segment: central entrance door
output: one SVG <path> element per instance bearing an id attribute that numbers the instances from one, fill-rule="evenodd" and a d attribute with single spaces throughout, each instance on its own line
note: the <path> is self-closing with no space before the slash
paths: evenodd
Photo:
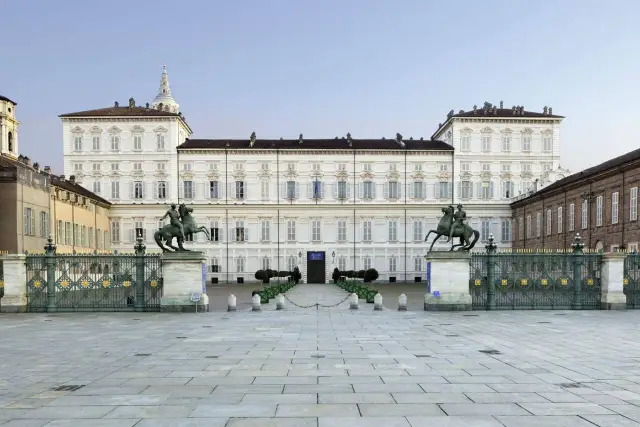
<path id="1" fill-rule="evenodd" d="M 325 251 L 307 251 L 307 283 L 326 283 L 325 256 Z"/>

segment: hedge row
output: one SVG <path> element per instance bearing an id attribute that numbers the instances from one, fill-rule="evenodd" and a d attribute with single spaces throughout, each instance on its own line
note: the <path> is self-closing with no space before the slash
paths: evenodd
<path id="1" fill-rule="evenodd" d="M 338 280 L 336 284 L 339 287 L 345 290 L 350 293 L 354 293 L 358 295 L 359 299 L 365 299 L 367 303 L 374 303 L 374 298 L 378 291 L 370 289 L 357 283 L 350 283 L 345 280 Z"/>
<path id="2" fill-rule="evenodd" d="M 290 278 L 286 283 L 276 284 L 269 286 L 270 285 L 265 286 L 263 290 L 256 290 L 252 291 L 252 297 L 257 294 L 260 295 L 261 304 L 265 304 L 269 302 L 269 300 L 273 298 L 279 294 L 284 293 L 296 286 L 297 282 Z"/>
<path id="3" fill-rule="evenodd" d="M 280 271 L 268 269 L 266 270 L 259 270 L 256 272 L 254 277 L 258 280 L 262 281 L 264 284 L 268 284 L 271 278 L 286 277 L 292 279 L 297 285 L 302 277 L 302 276 L 297 266 L 293 271 Z"/>
<path id="4" fill-rule="evenodd" d="M 367 270 L 361 270 L 357 271 L 351 270 L 341 272 L 338 268 L 333 269 L 332 277 L 333 281 L 337 284 L 340 277 L 353 278 L 363 279 L 365 283 L 368 283 L 378 279 L 379 277 L 378 271 L 372 268 Z"/>

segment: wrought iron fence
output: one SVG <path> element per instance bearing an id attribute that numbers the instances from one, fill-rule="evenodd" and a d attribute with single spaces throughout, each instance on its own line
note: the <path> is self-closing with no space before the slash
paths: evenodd
<path id="1" fill-rule="evenodd" d="M 136 254 L 124 255 L 60 255 L 55 253 L 55 248 L 50 238 L 44 255 L 28 255 L 26 262 L 28 308 L 30 312 L 49 311 L 159 311 L 162 292 L 162 260 L 160 256 L 145 254 L 145 248 L 140 240 L 136 246 Z"/>
<path id="2" fill-rule="evenodd" d="M 484 254 L 472 254 L 469 286 L 473 309 L 595 309 L 600 308 L 600 277 L 602 257 L 599 253 L 583 253 L 581 241 L 577 235 L 572 252 L 544 253 L 497 253 L 492 237 Z"/>
<path id="3" fill-rule="evenodd" d="M 623 290 L 626 297 L 627 308 L 640 308 L 640 257 L 637 253 L 627 254 L 625 258 L 624 267 Z"/>

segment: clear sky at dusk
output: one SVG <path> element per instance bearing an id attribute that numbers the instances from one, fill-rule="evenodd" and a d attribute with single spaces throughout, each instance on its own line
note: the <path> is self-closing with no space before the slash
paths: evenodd
<path id="1" fill-rule="evenodd" d="M 472 1 L 392 0 L 196 0 L 174 1 L 0 0 L 2 35 L 0 54 L 0 93 L 18 102 L 20 152 L 62 173 L 62 134 L 59 114 L 123 104 L 132 96 L 142 106 L 156 95 L 163 63 L 167 65 L 172 91 L 197 138 L 248 138 L 253 130 L 260 137 L 331 137 L 351 134 L 356 137 L 430 136 L 450 110 L 469 109 L 486 101 L 538 111 L 548 104 L 556 114 L 567 116 L 562 127 L 562 164 L 575 171 L 639 147 L 636 121 L 640 112 L 640 24 L 640 1 L 628 0 L 495 0 Z"/>

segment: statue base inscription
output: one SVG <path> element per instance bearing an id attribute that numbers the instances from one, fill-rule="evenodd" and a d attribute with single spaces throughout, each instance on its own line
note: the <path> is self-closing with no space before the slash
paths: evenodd
<path id="1" fill-rule="evenodd" d="M 425 311 L 466 311 L 472 309 L 472 300 L 469 290 L 469 273 L 471 256 L 469 252 L 453 251 L 433 251 L 424 257 L 431 265 L 431 293 L 425 295 L 424 308 Z"/>
<path id="2" fill-rule="evenodd" d="M 203 268 L 205 257 L 202 252 L 191 251 L 187 252 L 168 252 L 163 254 L 163 295 L 161 301 L 161 311 L 166 312 L 204 312 L 209 311 L 209 299 L 206 293 L 202 294 L 203 288 Z M 193 295 L 199 296 L 199 300 L 194 301 Z"/>

